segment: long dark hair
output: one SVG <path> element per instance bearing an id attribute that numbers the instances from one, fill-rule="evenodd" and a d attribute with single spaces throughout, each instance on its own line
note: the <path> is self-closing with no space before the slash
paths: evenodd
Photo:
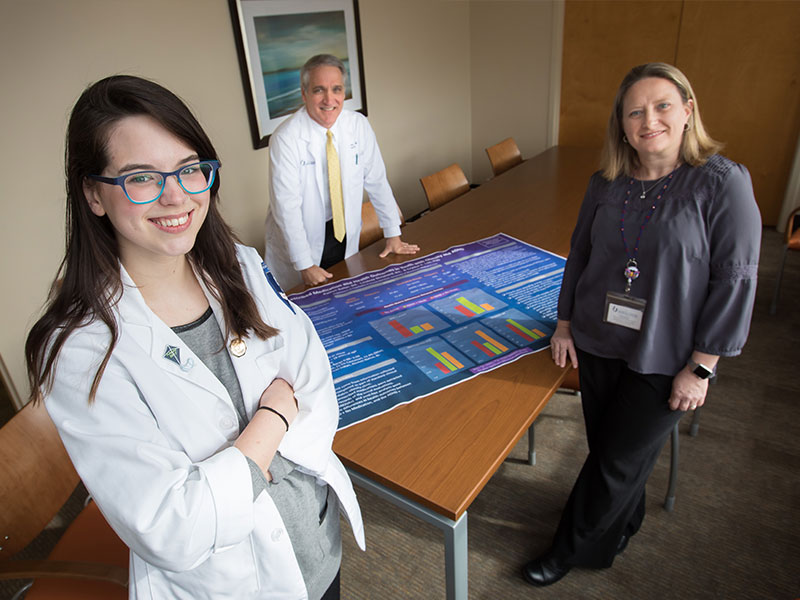
<path id="1" fill-rule="evenodd" d="M 88 87 L 75 104 L 68 124 L 65 154 L 66 188 L 66 250 L 50 292 L 43 316 L 34 324 L 27 338 L 25 350 L 32 400 L 39 401 L 52 387 L 55 363 L 64 343 L 75 329 L 97 320 L 102 321 L 110 331 L 108 349 L 95 375 L 88 400 L 93 402 L 100 380 L 120 335 L 112 309 L 122 294 L 118 245 L 113 227 L 107 216 L 98 217 L 92 213 L 82 188 L 87 175 L 102 173 L 108 164 L 107 147 L 109 135 L 115 123 L 128 116 L 148 115 L 190 147 L 204 160 L 217 160 L 218 156 L 210 140 L 188 108 L 177 96 L 157 83 L 137 77 L 120 75 L 106 78 Z M 244 336 L 251 332 L 263 339 L 277 335 L 277 330 L 262 321 L 255 303 L 246 286 L 235 250 L 236 236 L 220 215 L 218 208 L 218 192 L 221 179 L 218 173 L 211 189 L 208 213 L 187 258 L 221 306 L 228 335 Z"/>

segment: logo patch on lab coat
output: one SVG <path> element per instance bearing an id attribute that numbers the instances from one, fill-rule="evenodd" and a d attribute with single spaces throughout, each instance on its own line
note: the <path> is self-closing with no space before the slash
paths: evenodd
<path id="1" fill-rule="evenodd" d="M 262 260 L 262 269 L 269 284 L 273 290 L 286 306 L 291 310 L 293 314 L 297 314 L 288 298 L 275 279 L 264 262 Z"/>

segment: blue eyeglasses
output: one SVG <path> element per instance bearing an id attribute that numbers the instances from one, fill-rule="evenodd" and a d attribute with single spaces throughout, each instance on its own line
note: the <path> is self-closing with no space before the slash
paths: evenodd
<path id="1" fill-rule="evenodd" d="M 115 177 L 107 177 L 96 175 L 87 175 L 91 179 L 122 187 L 129 201 L 135 204 L 145 204 L 154 202 L 159 199 L 164 190 L 166 179 L 170 176 L 175 176 L 182 189 L 191 195 L 206 192 L 214 183 L 216 172 L 221 166 L 218 160 L 206 160 L 180 167 L 173 172 L 149 171 L 139 171 Z"/>

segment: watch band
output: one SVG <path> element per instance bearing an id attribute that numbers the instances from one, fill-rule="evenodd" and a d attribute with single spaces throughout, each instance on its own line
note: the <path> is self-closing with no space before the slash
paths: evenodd
<path id="1" fill-rule="evenodd" d="M 701 379 L 708 379 L 714 375 L 714 370 L 689 358 L 687 362 L 688 365 L 694 374 Z"/>

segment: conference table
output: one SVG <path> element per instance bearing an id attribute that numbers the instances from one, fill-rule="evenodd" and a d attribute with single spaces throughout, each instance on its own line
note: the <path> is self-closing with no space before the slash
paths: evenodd
<path id="1" fill-rule="evenodd" d="M 357 484 L 444 531 L 447 600 L 465 600 L 468 596 L 467 509 L 536 418 L 566 375 L 566 370 L 558 368 L 544 350 L 337 432 L 333 447 Z M 420 244 L 421 256 L 502 232 L 565 257 L 569 250 L 569 240 L 590 175 L 597 169 L 599 152 L 590 148 L 554 147 L 493 178 L 443 206 L 404 226 L 402 233 L 404 241 Z M 382 240 L 329 269 L 337 280 L 415 258 L 402 256 L 378 257 L 385 244 Z"/>

